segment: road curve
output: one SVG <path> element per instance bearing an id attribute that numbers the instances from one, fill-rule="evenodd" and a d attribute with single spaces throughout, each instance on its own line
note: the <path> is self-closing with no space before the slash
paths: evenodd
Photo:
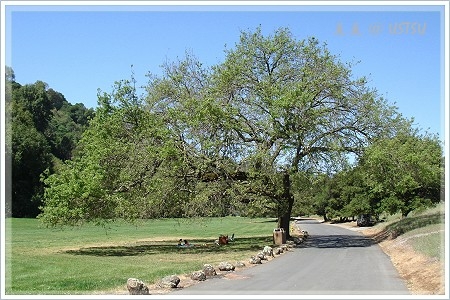
<path id="1" fill-rule="evenodd" d="M 409 291 L 388 257 L 379 246 L 358 232 L 336 226 L 324 224 L 312 219 L 303 219 L 295 222 L 298 227 L 309 232 L 310 236 L 302 246 L 286 253 L 264 264 L 234 272 L 233 276 L 218 278 L 212 278 L 192 286 L 174 291 L 170 295 L 410 295 Z"/>

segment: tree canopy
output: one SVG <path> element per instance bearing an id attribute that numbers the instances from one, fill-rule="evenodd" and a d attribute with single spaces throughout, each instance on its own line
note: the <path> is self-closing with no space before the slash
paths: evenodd
<path id="1" fill-rule="evenodd" d="M 362 214 L 371 214 L 377 219 L 383 214 L 393 214 L 400 213 L 406 217 L 410 212 L 419 210 L 438 204 L 444 197 L 444 160 L 441 143 L 437 136 L 429 134 L 420 134 L 416 131 L 410 132 L 400 132 L 391 138 L 381 138 L 374 141 L 366 148 L 354 167 L 342 170 L 330 176 L 322 176 L 312 181 L 316 194 L 314 204 L 314 213 L 321 215 L 326 220 L 335 218 L 346 219 Z"/>
<path id="2" fill-rule="evenodd" d="M 361 159 L 359 166 L 365 174 L 364 183 L 370 194 L 379 201 L 378 206 L 378 211 L 385 211 L 391 214 L 401 212 L 403 216 L 407 216 L 411 211 L 429 206 L 440 201 L 441 197 L 441 179 L 444 175 L 442 147 L 439 140 L 436 136 L 410 133 L 401 133 L 389 139 L 379 139 L 366 149 Z"/>

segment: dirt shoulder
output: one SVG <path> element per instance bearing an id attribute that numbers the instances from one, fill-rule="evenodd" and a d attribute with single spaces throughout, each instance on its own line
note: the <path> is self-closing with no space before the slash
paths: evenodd
<path id="1" fill-rule="evenodd" d="M 428 257 L 414 250 L 407 240 L 401 239 L 401 237 L 393 238 L 389 236 L 385 236 L 381 228 L 371 227 L 358 227 L 355 222 L 346 222 L 348 223 L 330 224 L 343 227 L 360 232 L 366 236 L 370 237 L 377 241 L 382 250 L 389 256 L 393 264 L 401 276 L 406 282 L 409 290 L 415 295 L 445 295 L 445 267 L 444 262 Z"/>

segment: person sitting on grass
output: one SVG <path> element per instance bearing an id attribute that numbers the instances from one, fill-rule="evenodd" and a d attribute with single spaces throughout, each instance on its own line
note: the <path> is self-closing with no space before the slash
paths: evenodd
<path id="1" fill-rule="evenodd" d="M 178 243 L 177 247 L 193 247 L 195 246 L 194 244 L 190 244 L 185 238 L 184 240 L 180 239 Z"/>
<path id="2" fill-rule="evenodd" d="M 230 239 L 229 237 L 227 240 L 229 242 L 234 242 L 234 238 L 235 234 L 233 233 Z"/>

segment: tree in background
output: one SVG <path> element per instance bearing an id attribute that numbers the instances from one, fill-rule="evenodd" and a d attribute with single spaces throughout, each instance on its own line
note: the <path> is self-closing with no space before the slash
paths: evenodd
<path id="1" fill-rule="evenodd" d="M 41 81 L 37 81 L 36 83 L 32 84 L 23 85 L 18 89 L 13 90 L 13 101 L 20 104 L 23 107 L 31 114 L 34 126 L 38 131 L 43 133 L 47 129 L 51 116 L 52 104 L 48 97 L 47 93 L 48 85 Z"/>
<path id="2" fill-rule="evenodd" d="M 315 200 L 313 204 L 316 214 L 323 216 L 324 220 L 340 218 L 341 221 L 362 214 L 369 214 L 378 219 L 382 213 L 393 214 L 400 212 L 405 217 L 412 211 L 416 211 L 433 206 L 441 201 L 443 193 L 443 187 L 444 169 L 441 143 L 437 137 L 426 133 L 422 135 L 415 131 L 399 132 L 395 137 L 378 139 L 366 148 L 355 166 L 328 176 L 324 174 L 315 183 Z"/>
<path id="3" fill-rule="evenodd" d="M 326 221 L 338 218 L 341 222 L 362 214 L 368 214 L 377 215 L 376 204 L 369 190 L 363 183 L 363 176 L 359 166 L 351 166 L 333 174 L 320 174 L 312 184 L 314 191 L 314 199 L 311 204 L 314 208 L 314 213 L 320 215 Z"/>
<path id="4" fill-rule="evenodd" d="M 377 140 L 365 150 L 359 162 L 359 166 L 362 170 L 364 178 L 364 183 L 368 188 L 369 192 L 378 202 L 379 210 L 392 214 L 400 211 L 405 218 L 411 211 L 431 206 L 441 201 L 441 178 L 443 178 L 444 170 L 442 147 L 438 138 L 428 134 L 420 135 L 415 132 L 401 132 L 395 136 Z"/>
<path id="5" fill-rule="evenodd" d="M 82 133 L 87 128 L 89 120 L 93 118 L 94 114 L 93 109 L 87 109 L 82 103 L 70 104 L 62 94 L 51 89 L 48 89 L 48 94 L 53 106 L 51 118 L 49 122 L 48 128 L 45 133 L 48 138 L 52 153 L 58 160 L 67 160 L 72 158 L 75 149 L 78 142 L 81 138 Z"/>
<path id="6" fill-rule="evenodd" d="M 8 139 L 11 143 L 6 152 L 7 159 L 11 161 L 11 201 L 10 206 L 7 212 L 16 217 L 35 217 L 39 212 L 38 207 L 42 201 L 43 187 L 40 182 L 40 174 L 51 166 L 50 148 L 44 135 L 35 128 L 32 114 L 18 102 L 7 104 L 8 111 L 11 111 L 10 116 L 11 123 L 8 127 L 6 132 Z"/>
<path id="7" fill-rule="evenodd" d="M 8 216 L 19 217 L 34 217 L 38 215 L 43 196 L 44 187 L 40 179 L 43 173 L 52 173 L 59 159 L 70 159 L 72 151 L 81 136 L 81 133 L 87 125 L 87 121 L 93 113 L 92 109 L 88 110 L 81 104 L 75 107 L 76 115 L 85 114 L 85 119 L 81 120 L 71 121 L 70 126 L 67 117 L 71 117 L 69 111 L 65 112 L 63 107 L 70 109 L 72 105 L 66 101 L 63 95 L 51 89 L 41 80 L 33 84 L 21 85 L 15 81 L 14 71 L 10 67 L 6 67 L 6 132 L 6 156 L 8 177 L 10 190 L 7 194 L 9 201 L 6 201 L 6 212 Z"/>

